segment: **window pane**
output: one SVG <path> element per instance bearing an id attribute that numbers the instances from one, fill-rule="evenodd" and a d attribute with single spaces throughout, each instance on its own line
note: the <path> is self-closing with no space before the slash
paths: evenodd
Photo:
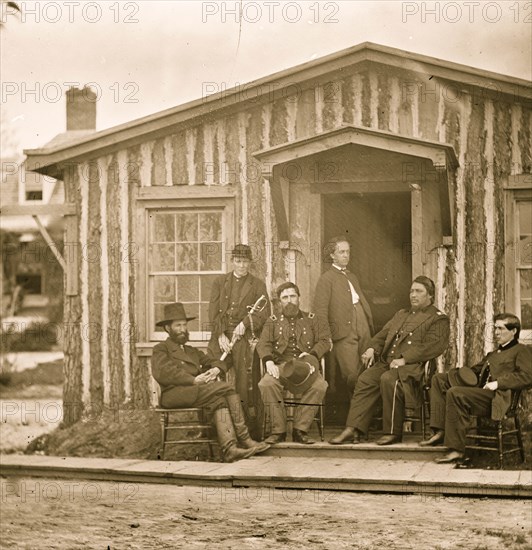
<path id="1" fill-rule="evenodd" d="M 195 302 L 199 301 L 199 278 L 196 274 L 192 276 L 178 276 L 178 286 L 177 291 L 178 301 L 183 302 Z"/>
<path id="2" fill-rule="evenodd" d="M 188 328 L 189 332 L 192 331 L 200 331 L 199 310 L 199 304 L 195 303 L 196 304 L 186 304 L 185 309 L 186 309 L 186 313 L 188 317 L 196 317 L 196 319 L 188 322 Z"/>
<path id="3" fill-rule="evenodd" d="M 198 248 L 196 244 L 183 244 L 185 243 L 175 245 L 176 249 L 176 263 L 177 271 L 198 271 Z"/>
<path id="4" fill-rule="evenodd" d="M 532 201 L 520 201 L 517 203 L 519 215 L 519 229 L 520 235 L 532 235 Z"/>
<path id="5" fill-rule="evenodd" d="M 166 214 L 154 213 L 150 215 L 152 223 L 152 242 L 174 242 L 175 236 L 175 214 Z"/>
<path id="6" fill-rule="evenodd" d="M 154 276 L 154 300 L 157 302 L 169 302 L 169 303 L 177 301 L 176 296 L 175 288 L 176 278 L 175 276 Z"/>
<path id="7" fill-rule="evenodd" d="M 200 306 L 200 320 L 201 324 L 200 329 L 203 332 L 209 332 L 212 330 L 212 326 L 209 323 L 209 314 L 208 316 L 209 304 L 207 303 L 202 303 Z"/>
<path id="8" fill-rule="evenodd" d="M 177 214 L 176 219 L 177 225 L 176 242 L 193 242 L 198 240 L 197 236 L 198 232 L 198 214 L 190 213 L 185 214 Z"/>
<path id="9" fill-rule="evenodd" d="M 150 248 L 150 271 L 175 271 L 175 245 L 171 244 L 153 244 Z"/>
<path id="10" fill-rule="evenodd" d="M 220 275 L 203 275 L 201 278 L 201 301 L 206 302 L 210 301 L 210 297 L 213 281 Z"/>
<path id="11" fill-rule="evenodd" d="M 222 213 L 202 213 L 200 217 L 200 241 L 215 241 L 222 242 Z"/>
<path id="12" fill-rule="evenodd" d="M 525 270 L 520 270 L 520 293 L 521 315 L 522 329 L 532 329 L 532 269 L 527 269 Z"/>
<path id="13" fill-rule="evenodd" d="M 519 201 L 517 204 L 518 211 L 519 225 L 519 265 L 523 266 L 528 265 L 532 265 L 532 201 Z"/>
<path id="14" fill-rule="evenodd" d="M 523 266 L 532 264 L 532 236 L 530 235 L 525 236 L 521 234 L 519 242 L 519 265 Z"/>
<path id="15" fill-rule="evenodd" d="M 158 331 L 163 331 L 162 327 L 157 327 L 156 328 L 155 323 L 164 319 L 164 308 L 165 304 L 161 303 L 155 303 L 154 308 L 154 323 L 153 330 Z"/>
<path id="16" fill-rule="evenodd" d="M 205 271 L 220 271 L 222 266 L 222 258 L 221 243 L 203 243 L 200 245 L 201 253 L 201 259 L 200 270 Z"/>

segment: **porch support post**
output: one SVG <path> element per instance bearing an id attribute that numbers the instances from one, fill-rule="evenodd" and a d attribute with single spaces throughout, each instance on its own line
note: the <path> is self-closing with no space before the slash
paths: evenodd
<path id="1" fill-rule="evenodd" d="M 411 230 L 411 249 L 410 251 L 412 267 L 412 272 L 413 278 L 423 274 L 423 264 L 422 260 L 423 248 L 423 229 L 422 206 L 422 190 L 420 185 L 416 184 L 410 184 L 411 194 L 411 221 L 412 225 Z"/>

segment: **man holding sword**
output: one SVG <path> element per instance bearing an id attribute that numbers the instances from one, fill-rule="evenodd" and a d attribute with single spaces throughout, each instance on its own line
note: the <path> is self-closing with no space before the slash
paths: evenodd
<path id="1" fill-rule="evenodd" d="M 254 348 L 269 313 L 269 302 L 265 283 L 249 273 L 252 257 L 251 248 L 244 244 L 237 244 L 232 251 L 233 271 L 219 277 L 213 282 L 209 307 L 209 319 L 212 326 L 211 338 L 208 347 L 210 354 L 219 359 L 223 354 L 228 367 L 234 369 L 235 379 L 235 388 L 248 415 L 254 416 L 252 408 L 254 401 L 253 366 L 255 357 Z"/>

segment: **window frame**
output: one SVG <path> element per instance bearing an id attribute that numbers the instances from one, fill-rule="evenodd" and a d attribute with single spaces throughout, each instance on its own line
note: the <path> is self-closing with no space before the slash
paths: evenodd
<path id="1" fill-rule="evenodd" d="M 519 257 L 519 225 L 518 202 L 532 202 L 532 174 L 521 174 L 515 176 L 511 176 L 505 186 L 505 209 L 504 213 L 505 233 L 505 309 L 521 317 L 520 281 L 519 276 L 520 270 L 528 268 L 520 264 Z M 532 344 L 532 328 L 521 330 L 520 339 L 523 343 Z"/>
<path id="2" fill-rule="evenodd" d="M 140 188 L 137 197 L 137 209 L 136 224 L 139 237 L 136 241 L 139 245 L 138 283 L 137 292 L 137 316 L 140 341 L 146 343 L 164 341 L 168 335 L 163 331 L 152 331 L 152 324 L 154 309 L 153 297 L 150 293 L 150 277 L 148 268 L 149 256 L 149 213 L 154 210 L 160 211 L 176 212 L 180 211 L 199 212 L 206 210 L 221 210 L 223 215 L 222 224 L 222 258 L 221 271 L 212 273 L 221 275 L 227 272 L 227 256 L 229 244 L 234 242 L 235 226 L 235 216 L 234 191 L 230 189 L 224 189 L 220 186 L 175 186 L 169 187 Z M 190 331 L 190 342 L 207 342 L 211 335 L 210 331 Z"/>

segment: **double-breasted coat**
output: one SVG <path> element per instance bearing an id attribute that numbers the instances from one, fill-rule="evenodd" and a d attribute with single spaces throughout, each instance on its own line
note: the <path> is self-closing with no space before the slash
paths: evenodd
<path id="1" fill-rule="evenodd" d="M 214 345 L 214 349 L 218 349 L 218 337 L 229 329 L 228 323 L 229 319 L 227 315 L 230 307 L 231 281 L 234 276 L 232 271 L 215 279 L 212 286 L 209 307 L 209 319 L 211 326 L 212 336 L 211 341 Z M 268 301 L 268 294 L 265 283 L 256 277 L 248 273 L 242 287 L 238 306 L 234 314 L 246 327 L 247 332 L 251 334 L 249 311 L 248 307 L 253 305 L 263 294 Z M 269 301 L 262 311 L 255 313 L 251 316 L 253 323 L 253 331 L 258 338 L 263 326 L 269 314 Z"/>
<path id="2" fill-rule="evenodd" d="M 370 340 L 369 347 L 373 348 L 382 362 L 388 362 L 394 359 L 404 358 L 406 364 L 398 368 L 399 378 L 404 382 L 410 379 L 421 380 L 423 373 L 423 364 L 427 361 L 435 358 L 442 354 L 448 346 L 450 329 L 448 317 L 434 306 L 434 304 L 414 313 L 408 309 L 400 309 L 385 326 Z"/>
<path id="3" fill-rule="evenodd" d="M 327 323 L 313 315 L 300 310 L 295 323 L 295 334 L 298 347 L 301 351 L 313 355 L 319 360 L 331 347 L 331 341 L 329 329 Z M 260 357 L 264 361 L 270 360 L 279 361 L 286 350 L 289 340 L 289 319 L 282 315 L 279 317 L 269 317 L 265 324 L 259 341 L 257 345 L 257 351 Z"/>

